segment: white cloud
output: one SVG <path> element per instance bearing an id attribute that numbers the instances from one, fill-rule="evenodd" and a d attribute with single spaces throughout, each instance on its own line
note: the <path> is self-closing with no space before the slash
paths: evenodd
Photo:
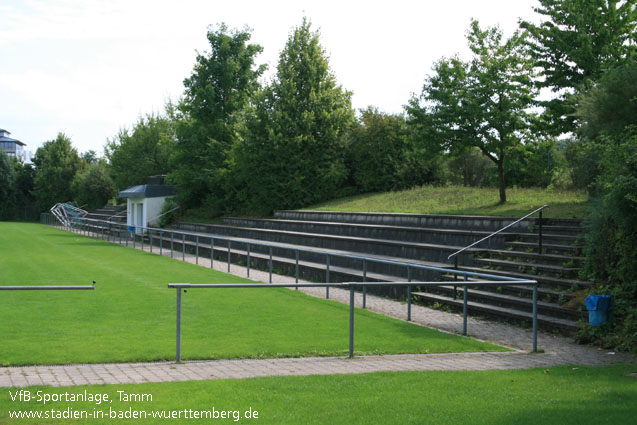
<path id="1" fill-rule="evenodd" d="M 430 1 L 244 1 L 226 2 L 199 0 L 164 1 L 138 0 L 18 0 L 1 3 L 0 36 L 0 98 L 11 100 L 0 105 L 0 126 L 26 142 L 33 151 L 42 141 L 53 138 L 58 130 L 67 130 L 81 151 L 92 149 L 100 151 L 107 137 L 112 137 L 121 126 L 131 125 L 141 113 L 161 110 L 166 99 L 178 97 L 183 90 L 182 81 L 192 71 L 196 50 L 207 51 L 206 30 L 210 24 L 225 22 L 231 27 L 253 27 L 253 40 L 266 49 L 258 60 L 269 64 L 271 75 L 289 32 L 305 15 L 311 19 L 315 28 L 320 28 L 323 44 L 339 83 L 354 93 L 354 106 L 361 109 L 370 103 L 390 112 L 400 112 L 412 92 L 419 92 L 433 61 L 442 56 L 466 51 L 464 36 L 470 17 L 478 17 L 485 26 L 500 23 L 508 35 L 516 28 L 518 16 L 530 16 L 533 0 L 513 1 L 508 0 L 436 2 Z"/>

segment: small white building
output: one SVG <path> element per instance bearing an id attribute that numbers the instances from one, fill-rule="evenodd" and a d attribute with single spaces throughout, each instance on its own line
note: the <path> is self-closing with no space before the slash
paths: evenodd
<path id="1" fill-rule="evenodd" d="M 175 190 L 173 186 L 163 184 L 163 176 L 153 176 L 148 178 L 148 183 L 144 185 L 133 186 L 119 192 L 119 198 L 127 198 L 127 225 L 130 227 L 135 226 L 135 232 L 139 234 L 144 233 L 144 228 L 158 225 L 163 206 L 167 198 L 171 197 L 175 195 Z"/>

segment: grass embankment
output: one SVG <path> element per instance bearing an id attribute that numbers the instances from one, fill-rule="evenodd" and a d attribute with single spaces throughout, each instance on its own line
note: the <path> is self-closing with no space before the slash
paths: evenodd
<path id="1" fill-rule="evenodd" d="M 4 365 L 167 360 L 175 357 L 175 323 L 176 299 L 175 290 L 166 288 L 169 282 L 207 283 L 242 282 L 246 280 L 198 266 L 36 224 L 0 223 L 0 285 L 89 285 L 93 279 L 97 281 L 95 291 L 0 291 L 0 364 Z M 182 351 L 184 359 L 244 358 L 325 355 L 345 355 L 348 348 L 348 306 L 315 298 L 288 289 L 189 290 L 182 298 Z M 358 309 L 356 313 L 356 352 L 360 354 L 487 351 L 498 351 L 500 347 L 446 334 Z"/>
<path id="2" fill-rule="evenodd" d="M 507 203 L 499 205 L 499 193 L 497 188 L 483 188 L 456 186 L 444 186 L 440 187 L 425 186 L 402 191 L 368 194 L 332 200 L 305 209 L 312 210 L 358 212 L 377 212 L 441 214 L 486 215 L 520 217 L 546 204 L 551 206 L 543 211 L 544 217 L 584 217 L 590 205 L 586 193 L 582 191 L 563 191 L 534 188 L 514 189 L 507 189 Z"/>
<path id="3" fill-rule="evenodd" d="M 151 419 L 152 411 L 181 411 L 182 423 L 214 423 L 313 424 L 549 424 L 632 424 L 637 413 L 637 378 L 629 376 L 636 371 L 635 366 L 615 366 L 602 368 L 564 367 L 512 371 L 450 372 L 405 372 L 346 375 L 259 378 L 253 379 L 75 387 L 69 388 L 31 387 L 27 389 L 34 394 L 40 389 L 46 394 L 70 392 L 74 393 L 107 394 L 113 402 L 105 404 L 60 402 L 47 404 L 12 402 L 8 390 L 0 394 L 0 422 L 9 424 L 80 423 L 88 425 L 105 423 L 103 419 L 64 420 L 8 419 L 10 411 L 66 411 L 69 407 L 76 411 L 103 411 L 107 415 L 113 411 L 146 411 L 149 416 L 144 419 L 111 420 L 107 422 L 156 424 L 175 423 L 175 419 Z M 184 410 L 209 411 L 237 411 L 238 421 L 231 412 L 228 419 L 184 419 Z M 152 402 L 120 402 L 118 392 L 152 395 Z M 250 409 L 258 412 L 258 419 L 248 419 L 243 415 Z"/>

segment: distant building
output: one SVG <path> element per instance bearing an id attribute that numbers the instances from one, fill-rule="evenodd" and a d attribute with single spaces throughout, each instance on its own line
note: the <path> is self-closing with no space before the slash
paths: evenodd
<path id="1" fill-rule="evenodd" d="M 149 176 L 147 184 L 130 187 L 118 193 L 120 198 L 127 198 L 127 224 L 135 233 L 144 234 L 146 226 L 156 226 L 159 222 L 159 218 L 166 199 L 175 195 L 175 191 L 174 186 L 164 184 L 164 176 Z"/>
<path id="2" fill-rule="evenodd" d="M 24 147 L 26 144 L 16 139 L 10 138 L 9 135 L 12 134 L 8 131 L 0 128 L 0 149 L 8 155 L 8 156 L 18 158 L 24 161 L 26 160 L 25 155 Z"/>

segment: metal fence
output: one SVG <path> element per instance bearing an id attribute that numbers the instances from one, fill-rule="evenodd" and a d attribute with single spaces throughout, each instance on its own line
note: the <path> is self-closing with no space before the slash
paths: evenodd
<path id="1" fill-rule="evenodd" d="M 281 288 L 304 287 L 331 287 L 349 289 L 349 357 L 354 358 L 354 300 L 355 288 L 370 286 L 408 286 L 415 285 L 423 287 L 430 286 L 440 286 L 442 282 L 368 282 L 324 283 L 298 283 L 271 284 L 232 284 L 228 283 L 208 284 L 170 283 L 167 287 L 176 289 L 176 362 L 181 362 L 181 334 L 182 290 L 205 288 L 209 289 L 238 288 Z M 526 280 L 510 283 L 514 285 L 533 285 L 533 323 L 532 340 L 533 352 L 537 352 L 537 288 L 538 282 L 534 280 Z M 463 325 L 463 335 L 467 335 L 467 300 L 468 288 L 472 286 L 485 286 L 502 285 L 501 281 L 482 280 L 480 281 L 464 282 Z"/>
<path id="2" fill-rule="evenodd" d="M 537 281 L 454 269 L 451 265 L 447 268 L 347 254 L 329 252 L 317 249 L 294 247 L 274 243 L 250 241 L 239 238 L 166 229 L 127 225 L 122 223 L 85 218 L 76 218 L 69 226 L 60 224 L 52 214 L 42 213 L 41 223 L 59 227 L 88 236 L 136 248 L 138 243 L 143 250 L 147 238 L 150 253 L 159 239 L 159 254 L 163 256 L 164 240 L 170 236 L 170 257 L 174 259 L 175 245 L 181 246 L 182 260 L 185 260 L 187 236 L 194 238 L 195 264 L 199 263 L 200 247 L 204 246 L 210 250 L 210 268 L 214 265 L 215 241 L 224 241 L 227 249 L 227 265 L 230 272 L 232 246 L 245 246 L 246 260 L 246 276 L 250 278 L 251 256 L 251 247 L 257 246 L 267 248 L 268 255 L 269 284 L 201 284 L 173 283 L 168 286 L 177 288 L 178 346 L 180 348 L 181 311 L 181 290 L 191 288 L 274 288 L 325 287 L 328 299 L 330 287 L 346 288 L 350 290 L 351 327 L 350 344 L 353 344 L 353 294 L 356 288 L 361 289 L 363 298 L 362 305 L 365 309 L 367 288 L 380 286 L 407 287 L 407 321 L 411 321 L 411 287 L 463 286 L 463 335 L 467 335 L 467 299 L 470 286 L 533 285 L 533 351 L 537 351 Z M 299 256 L 301 252 L 318 254 L 325 256 L 325 283 L 299 283 Z M 295 255 L 295 282 L 287 284 L 272 284 L 273 249 L 292 250 Z M 362 282 L 330 283 L 330 257 L 338 257 L 359 260 L 361 265 Z M 368 263 L 383 263 L 405 267 L 408 282 L 367 282 L 367 267 Z M 424 270 L 463 277 L 464 282 L 452 281 L 423 282 L 412 281 L 412 273 L 413 269 Z M 178 347 L 177 362 L 181 357 Z M 469 277 L 480 279 L 470 281 Z M 353 345 L 349 355 L 353 355 Z"/>
<path id="3" fill-rule="evenodd" d="M 330 258 L 346 258 L 360 261 L 362 282 L 367 282 L 368 263 L 381 263 L 404 267 L 408 283 L 412 281 L 412 270 L 421 270 L 463 277 L 466 282 L 470 278 L 488 279 L 505 283 L 524 281 L 523 279 L 454 269 L 451 265 L 447 268 L 348 254 L 328 252 L 324 250 L 289 246 L 275 243 L 250 241 L 240 238 L 139 226 L 129 226 L 123 223 L 85 218 L 76 218 L 69 226 L 61 225 L 51 214 L 43 213 L 41 217 L 41 223 L 62 227 L 70 231 L 78 232 L 86 236 L 94 237 L 123 245 L 144 248 L 146 244 L 152 254 L 155 241 L 159 241 L 159 254 L 163 255 L 165 239 L 169 238 L 170 257 L 174 259 L 175 248 L 181 248 L 182 260 L 185 260 L 186 244 L 194 245 L 195 263 L 199 265 L 200 247 L 204 247 L 210 250 L 210 268 L 214 266 L 214 251 L 220 247 L 215 248 L 215 242 L 223 242 L 227 251 L 227 271 L 230 272 L 232 247 L 245 247 L 246 259 L 246 276 L 250 278 L 251 260 L 251 247 L 259 246 L 267 249 L 268 261 L 269 283 L 272 283 L 273 263 L 273 249 L 293 251 L 295 260 L 295 287 L 299 280 L 299 253 L 317 254 L 325 258 L 325 283 L 331 283 L 330 278 Z M 411 320 L 412 285 L 408 285 L 406 289 L 408 316 L 407 320 Z M 367 284 L 362 287 L 363 297 L 363 308 L 366 308 Z M 325 298 L 329 299 L 329 289 L 331 285 L 322 285 L 326 288 Z M 447 285 L 455 287 L 465 285 L 454 282 Z M 186 237 L 194 238 L 194 243 L 186 242 Z M 439 286 L 445 286 L 445 282 L 440 282 Z"/>

